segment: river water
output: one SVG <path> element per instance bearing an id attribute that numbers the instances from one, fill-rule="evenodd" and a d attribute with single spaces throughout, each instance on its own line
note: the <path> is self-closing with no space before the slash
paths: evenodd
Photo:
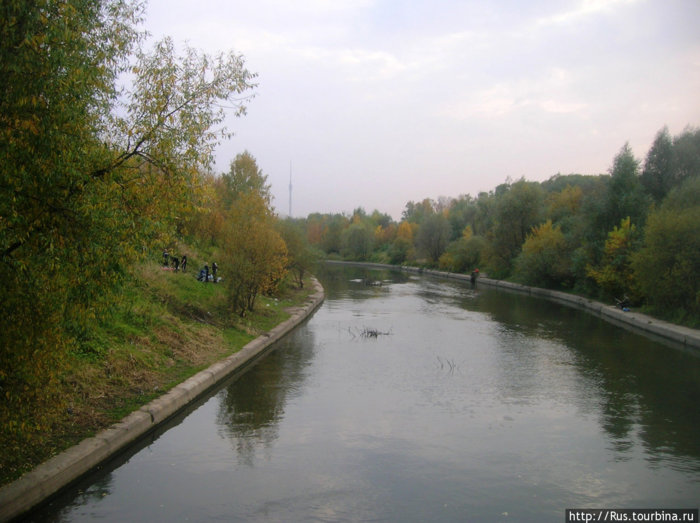
<path id="1" fill-rule="evenodd" d="M 30 518 L 34 521 L 446 521 L 564 521 L 565 508 L 696 508 L 700 501 L 700 354 L 671 344 L 651 340 L 605 322 L 592 315 L 535 298 L 398 272 L 329 266 L 319 274 L 327 299 L 313 317 L 284 340 L 253 368 L 231 380 L 130 451 Z M 382 282 L 382 286 L 366 286 L 365 279 Z"/>

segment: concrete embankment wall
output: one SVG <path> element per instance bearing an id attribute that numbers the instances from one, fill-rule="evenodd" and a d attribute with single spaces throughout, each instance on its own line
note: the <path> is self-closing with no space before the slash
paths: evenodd
<path id="1" fill-rule="evenodd" d="M 635 329 L 641 332 L 676 342 L 691 348 L 700 349 L 700 331 L 698 330 L 676 325 L 636 312 L 625 312 L 616 307 L 586 298 L 562 292 L 534 287 L 498 280 L 480 277 L 478 281 L 479 286 L 490 286 L 543 298 L 568 306 L 586 310 L 614 323 Z M 372 263 L 342 262 L 330 261 L 326 263 L 349 264 L 371 268 L 386 269 L 400 269 L 407 272 L 469 282 L 471 276 L 458 273 L 453 273 L 407 266 L 400 266 Z"/>
<path id="2" fill-rule="evenodd" d="M 89 438 L 40 465 L 14 482 L 0 488 L 0 522 L 8 521 L 23 514 L 79 479 L 101 463 L 121 452 L 141 437 L 150 432 L 226 378 L 262 356 L 269 347 L 291 331 L 315 311 L 324 300 L 323 287 L 314 279 L 315 290 L 303 306 L 293 309 L 289 319 L 247 344 L 238 352 L 216 363 L 173 388 L 167 393 L 135 411 L 119 422 Z"/>

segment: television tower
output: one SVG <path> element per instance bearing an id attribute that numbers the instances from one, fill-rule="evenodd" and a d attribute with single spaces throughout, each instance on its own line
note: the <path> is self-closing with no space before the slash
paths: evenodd
<path id="1" fill-rule="evenodd" d="M 291 218 L 292 216 L 292 164 L 290 160 L 290 168 L 289 189 L 289 212 L 288 217 Z"/>

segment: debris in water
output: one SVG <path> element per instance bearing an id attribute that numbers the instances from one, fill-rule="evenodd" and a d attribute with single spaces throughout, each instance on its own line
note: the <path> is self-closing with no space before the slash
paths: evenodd
<path id="1" fill-rule="evenodd" d="M 358 337 L 363 338 L 377 338 L 382 335 L 389 335 L 394 334 L 390 331 L 392 330 L 384 332 L 377 329 L 366 327 L 361 331 L 349 327 L 348 330 L 353 339 Z"/>

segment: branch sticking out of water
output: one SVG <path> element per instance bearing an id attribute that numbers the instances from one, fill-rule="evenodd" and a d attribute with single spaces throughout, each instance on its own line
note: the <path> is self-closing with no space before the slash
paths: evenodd
<path id="1" fill-rule="evenodd" d="M 382 332 L 376 329 L 373 329 L 365 327 L 361 334 L 361 337 L 366 338 L 377 338 L 381 335 L 388 335 L 392 334 L 391 331 L 386 332 Z"/>
<path id="2" fill-rule="evenodd" d="M 361 331 L 349 327 L 348 330 L 349 333 L 352 337 L 354 339 L 358 337 L 367 339 L 368 338 L 377 338 L 382 335 L 389 335 L 393 334 L 391 330 L 386 332 L 371 328 L 366 327 Z"/>

